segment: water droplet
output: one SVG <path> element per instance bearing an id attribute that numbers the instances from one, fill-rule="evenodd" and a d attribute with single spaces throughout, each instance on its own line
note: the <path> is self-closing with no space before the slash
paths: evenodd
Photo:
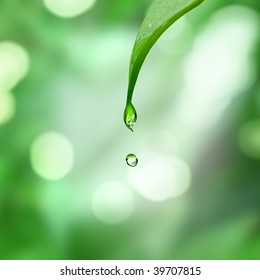
<path id="1" fill-rule="evenodd" d="M 126 106 L 124 113 L 124 121 L 127 127 L 132 131 L 133 131 L 133 128 L 137 120 L 137 116 L 136 111 L 133 105 L 131 104 L 133 103 L 128 103 Z"/>
<path id="2" fill-rule="evenodd" d="M 137 159 L 136 155 L 132 154 L 128 154 L 126 158 L 126 161 L 129 166 L 134 167 L 136 166 L 138 162 L 138 157 Z"/>

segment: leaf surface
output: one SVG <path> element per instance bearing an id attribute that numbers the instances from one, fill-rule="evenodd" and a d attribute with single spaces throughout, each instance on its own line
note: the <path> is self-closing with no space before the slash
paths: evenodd
<path id="1" fill-rule="evenodd" d="M 191 10 L 197 6 L 205 0 L 154 0 L 147 12 L 143 22 L 138 33 L 133 49 L 130 62 L 129 75 L 129 80 L 127 98 L 127 104 L 131 103 L 134 89 L 137 79 L 138 75 L 146 57 L 152 47 L 165 30 L 170 26 L 178 19 L 183 15 Z"/>

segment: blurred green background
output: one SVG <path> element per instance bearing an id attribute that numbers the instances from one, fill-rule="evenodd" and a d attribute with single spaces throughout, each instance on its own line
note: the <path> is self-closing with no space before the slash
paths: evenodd
<path id="1" fill-rule="evenodd" d="M 151 0 L 36 0 L 0 0 L 0 259 L 260 259 L 260 72 L 259 23 L 260 2 L 255 0 L 208 0 L 173 25 L 160 39 L 149 54 L 138 79 L 133 101 L 138 113 L 138 122 L 133 134 L 123 124 L 123 112 L 126 99 L 129 60 L 136 34 Z M 136 153 L 140 162 L 134 169 L 126 165 L 125 158 L 128 153 Z"/>

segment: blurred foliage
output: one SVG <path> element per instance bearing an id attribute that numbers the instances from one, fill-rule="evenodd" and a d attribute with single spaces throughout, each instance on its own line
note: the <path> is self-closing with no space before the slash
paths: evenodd
<path id="1" fill-rule="evenodd" d="M 175 153 L 171 149 L 175 144 L 165 136 L 161 139 L 151 138 L 143 144 L 141 139 L 145 139 L 152 129 L 166 129 L 174 134 L 182 130 L 182 124 L 175 123 L 171 113 L 177 109 L 174 104 L 185 81 L 181 73 L 184 68 L 183 64 L 193 49 L 196 39 L 210 23 L 212 15 L 224 7 L 239 4 L 251 9 L 259 19 L 260 5 L 258 1 L 252 0 L 205 1 L 202 5 L 187 16 L 192 32 L 183 33 L 179 53 L 173 54 L 161 50 L 167 44 L 171 51 L 178 47 L 178 41 L 161 41 L 149 56 L 139 79 L 137 90 L 143 92 L 143 97 L 136 100 L 138 111 L 141 117 L 138 130 L 133 137 L 123 125 L 122 114 L 124 108 L 130 55 L 136 34 L 150 0 L 98 0 L 91 9 L 74 18 L 61 18 L 48 11 L 43 1 L 0 0 L 0 42 L 10 41 L 23 47 L 29 55 L 29 72 L 11 91 L 15 98 L 15 114 L 9 121 L 0 125 L 0 259 L 260 259 L 260 161 L 242 153 L 238 143 L 239 129 L 247 122 L 260 117 L 260 60 L 259 35 L 253 44 L 250 54 L 250 64 L 254 69 L 250 82 L 229 104 L 217 123 L 211 126 L 208 131 L 197 134 L 198 144 L 191 149 L 189 145 L 197 140 L 189 133 L 183 141 L 183 149 L 176 152 L 190 163 L 192 174 L 192 183 L 188 191 L 181 196 L 161 202 L 150 201 L 134 190 L 135 206 L 131 217 L 119 224 L 111 225 L 98 220 L 91 210 L 91 195 L 98 186 L 110 181 L 119 181 L 129 185 L 125 155 L 135 149 L 140 153 L 144 150 L 164 151 L 169 141 L 170 146 L 165 153 L 170 157 Z M 69 174 L 60 180 L 50 181 L 38 176 L 32 166 L 30 158 L 30 149 L 35 138 L 47 131 L 57 131 L 67 136 L 75 150 L 74 166 Z M 142 155 L 137 154 L 140 161 L 136 169 L 142 166 Z M 0 58 L 0 68 L 5 66 Z M 214 69 L 208 69 L 209 77 Z M 201 128 L 207 125 L 201 123 Z"/>

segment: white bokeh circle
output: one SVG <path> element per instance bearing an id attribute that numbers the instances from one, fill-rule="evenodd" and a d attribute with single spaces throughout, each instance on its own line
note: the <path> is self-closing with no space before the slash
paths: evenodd
<path id="1" fill-rule="evenodd" d="M 93 213 L 97 219 L 107 224 L 117 224 L 122 222 L 126 220 L 132 213 L 134 209 L 134 198 L 132 193 L 128 187 L 118 182 L 109 182 L 97 188 L 93 194 L 92 200 L 91 204 Z"/>
<path id="2" fill-rule="evenodd" d="M 96 0 L 44 0 L 44 3 L 47 9 L 52 13 L 60 17 L 68 18 L 77 16 L 83 13 L 89 9 L 94 5 L 95 1 Z"/>
<path id="3" fill-rule="evenodd" d="M 74 154 L 72 145 L 68 138 L 61 134 L 56 132 L 46 132 L 37 137 L 34 141 L 31 146 L 30 154 L 32 167 L 37 174 L 41 177 L 48 180 L 57 180 L 62 178 L 69 173 L 73 165 L 74 161 Z"/>
<path id="4" fill-rule="evenodd" d="M 0 89 L 0 125 L 2 125 L 9 121 L 13 116 L 15 112 L 15 100 L 12 94 L 12 93 Z"/>
<path id="5" fill-rule="evenodd" d="M 28 71 L 29 65 L 29 56 L 27 52 L 23 47 L 18 44 L 14 42 L 5 41 L 0 43 L 0 86 L 2 90 L 10 90 L 23 78 L 24 78 Z"/>
<path id="6" fill-rule="evenodd" d="M 170 198 L 179 196 L 187 191 L 190 185 L 191 179 L 191 174 L 190 169 L 187 163 L 183 160 L 179 158 L 175 157 L 168 157 L 160 155 L 154 154 L 148 154 L 146 155 L 140 155 L 140 162 L 142 162 L 139 167 L 133 171 L 129 169 L 129 179 L 133 187 L 142 195 L 146 198 L 153 201 L 163 201 Z"/>

